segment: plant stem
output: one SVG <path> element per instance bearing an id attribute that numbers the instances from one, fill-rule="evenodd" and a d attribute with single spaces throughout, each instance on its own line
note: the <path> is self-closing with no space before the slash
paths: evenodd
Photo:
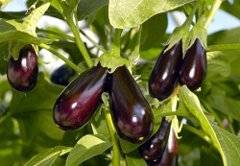
<path id="1" fill-rule="evenodd" d="M 72 17 L 66 17 L 66 20 L 75 38 L 75 41 L 78 48 L 82 54 L 83 57 L 88 67 L 94 66 L 93 65 L 93 63 L 91 59 L 83 42 L 82 42 L 78 28 L 78 27 L 74 22 Z"/>
<path id="2" fill-rule="evenodd" d="M 213 4 L 207 17 L 207 19 L 205 23 L 204 27 L 207 29 L 211 22 L 216 12 L 219 8 L 222 2 L 222 0 L 215 0 Z"/>
<path id="3" fill-rule="evenodd" d="M 48 45 L 44 44 L 40 44 L 40 47 L 45 49 L 49 51 L 62 60 L 69 66 L 73 69 L 78 73 L 81 73 L 82 71 L 81 69 L 67 58 L 62 55 L 62 54 L 57 51 L 58 50 Z"/>
<path id="4" fill-rule="evenodd" d="M 105 109 L 103 109 L 103 110 L 105 117 L 109 133 L 110 133 L 111 138 L 113 145 L 113 149 L 112 164 L 114 166 L 120 166 L 120 152 L 118 142 L 116 135 L 116 130 L 115 130 L 111 116 L 111 114 Z"/>
<path id="5" fill-rule="evenodd" d="M 83 34 L 95 47 L 104 52 L 105 52 L 107 51 L 103 48 L 104 47 L 100 45 L 87 35 L 84 31 L 80 29 L 81 34 Z"/>

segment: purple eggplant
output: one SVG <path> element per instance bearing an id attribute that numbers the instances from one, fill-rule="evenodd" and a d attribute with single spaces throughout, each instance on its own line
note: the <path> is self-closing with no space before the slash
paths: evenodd
<path id="1" fill-rule="evenodd" d="M 182 44 L 179 40 L 179 42 L 169 49 L 170 50 L 165 51 L 166 48 L 163 50 L 156 63 L 151 74 L 149 81 L 149 91 L 152 97 L 154 97 L 160 100 L 163 100 L 170 96 L 177 84 L 178 78 L 178 73 L 181 66 L 182 60 Z"/>
<path id="2" fill-rule="evenodd" d="M 178 164 L 178 146 L 177 139 L 172 129 L 169 136 L 168 143 L 161 157 L 157 159 L 153 160 L 149 162 L 148 163 L 149 166 L 177 166 Z"/>
<path id="3" fill-rule="evenodd" d="M 206 52 L 199 39 L 196 39 L 193 45 L 188 49 L 184 58 L 183 63 L 180 70 L 180 83 L 186 85 L 189 89 L 193 91 L 200 87 L 204 79 L 206 74 L 207 66 Z"/>
<path id="4" fill-rule="evenodd" d="M 34 49 L 31 45 L 27 45 L 20 50 L 18 59 L 16 61 L 12 56 L 9 60 L 7 70 L 7 77 L 9 82 L 13 88 L 19 91 L 23 91 L 24 92 L 32 90 L 35 86 L 37 82 L 38 74 L 38 59 L 36 53 Z"/>
<path id="5" fill-rule="evenodd" d="M 170 131 L 171 123 L 169 122 L 164 118 L 162 119 L 161 125 L 157 132 L 146 142 L 142 145 L 140 146 L 139 151 L 142 157 L 147 161 L 154 160 L 162 156 L 165 148 L 167 144 Z"/>
<path id="6" fill-rule="evenodd" d="M 107 69 L 102 67 L 99 65 L 96 67 L 94 67 L 81 74 L 80 76 L 73 81 L 65 88 L 56 101 L 54 108 L 54 112 L 53 116 L 54 120 L 61 128 L 66 130 L 69 129 L 75 129 L 80 127 L 87 123 L 95 111 L 101 100 L 101 96 L 104 90 L 104 86 L 106 78 L 108 73 Z"/>
<path id="7" fill-rule="evenodd" d="M 51 81 L 56 84 L 66 86 L 68 85 L 71 77 L 75 74 L 74 70 L 65 65 L 63 65 L 61 66 L 54 71 L 51 76 Z"/>
<path id="8" fill-rule="evenodd" d="M 111 105 L 113 120 L 119 136 L 130 141 L 134 143 L 141 142 L 143 141 L 151 135 L 153 124 L 153 118 L 152 114 L 151 109 L 147 101 L 144 97 L 140 89 L 134 79 L 131 75 L 128 70 L 125 66 L 121 66 L 116 69 L 112 75 L 111 80 L 111 88 L 110 93 Z"/>

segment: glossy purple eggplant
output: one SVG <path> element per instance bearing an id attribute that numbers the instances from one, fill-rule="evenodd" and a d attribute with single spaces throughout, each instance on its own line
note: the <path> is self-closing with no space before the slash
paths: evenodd
<path id="1" fill-rule="evenodd" d="M 24 91 L 24 92 L 32 90 L 35 86 L 37 82 L 38 74 L 38 60 L 36 53 L 34 49 L 31 45 L 27 45 L 20 50 L 18 60 L 14 60 L 14 59 L 15 58 L 11 57 L 8 63 L 7 72 L 7 77 L 9 82 L 13 88 L 19 91 Z"/>
<path id="2" fill-rule="evenodd" d="M 142 145 L 140 146 L 139 151 L 141 155 L 146 161 L 153 160 L 158 158 L 162 155 L 167 144 L 168 139 L 170 131 L 171 123 L 169 122 L 164 118 L 162 119 L 161 125 L 156 133 L 146 142 Z"/>
<path id="3" fill-rule="evenodd" d="M 178 164 L 178 146 L 177 139 L 172 129 L 169 136 L 168 143 L 161 157 L 158 159 L 148 162 L 148 165 L 151 166 L 177 166 Z"/>
<path id="4" fill-rule="evenodd" d="M 80 76 L 73 81 L 65 88 L 56 101 L 54 108 L 54 112 L 53 116 L 54 120 L 61 128 L 66 130 L 69 129 L 75 129 L 80 127 L 87 123 L 93 114 L 99 104 L 101 100 L 101 95 L 104 90 L 104 86 L 106 78 L 108 72 L 107 69 L 102 67 L 99 65 L 96 67 L 94 67 L 81 74 Z"/>
<path id="5" fill-rule="evenodd" d="M 71 77 L 75 74 L 74 70 L 65 65 L 63 65 L 61 66 L 54 71 L 51 76 L 51 81 L 56 84 L 66 86 L 68 85 Z"/>
<path id="6" fill-rule="evenodd" d="M 160 100 L 163 100 L 170 96 L 177 84 L 178 76 L 178 72 L 180 68 L 182 60 L 182 44 L 180 41 L 173 46 L 173 47 L 166 51 L 164 51 L 166 48 L 163 50 L 156 63 L 151 74 L 149 81 L 149 91 L 152 97 L 154 97 Z"/>
<path id="7" fill-rule="evenodd" d="M 128 70 L 125 66 L 121 66 L 116 69 L 112 75 L 111 82 L 111 88 L 110 93 L 111 105 L 113 120 L 119 136 L 130 141 L 134 143 L 141 142 L 143 141 L 151 135 L 153 124 L 153 118 L 152 114 L 151 109 L 147 101 L 144 97 L 140 89 L 134 79 L 131 75 Z"/>
<path id="8" fill-rule="evenodd" d="M 204 79 L 206 74 L 207 66 L 206 52 L 199 39 L 196 39 L 193 45 L 188 49 L 184 58 L 184 60 L 180 70 L 180 83 L 186 85 L 191 90 L 195 90 L 200 87 Z"/>

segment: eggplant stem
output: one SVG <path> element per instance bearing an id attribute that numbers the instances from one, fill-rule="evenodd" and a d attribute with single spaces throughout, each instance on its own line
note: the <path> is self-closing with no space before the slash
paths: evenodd
<path id="1" fill-rule="evenodd" d="M 205 23 L 204 27 L 207 29 L 210 24 L 212 20 L 215 15 L 216 11 L 220 8 L 222 1 L 223 0 L 215 0 L 211 8 Z"/>
<path id="2" fill-rule="evenodd" d="M 103 109 L 103 110 L 105 117 L 107 125 L 108 130 L 110 134 L 111 139 L 113 144 L 113 148 L 112 161 L 112 165 L 115 166 L 120 166 L 120 155 L 121 157 L 118 141 L 116 135 L 116 131 L 114 126 L 113 123 L 112 118 L 110 112 L 105 109 Z"/>
<path id="3" fill-rule="evenodd" d="M 74 20 L 72 17 L 66 17 L 66 21 L 70 28 L 75 38 L 75 41 L 78 48 L 80 52 L 81 52 L 84 59 L 88 67 L 92 67 L 93 65 L 93 63 L 87 50 L 80 36 L 79 27 L 78 29 L 77 22 L 75 25 Z"/>

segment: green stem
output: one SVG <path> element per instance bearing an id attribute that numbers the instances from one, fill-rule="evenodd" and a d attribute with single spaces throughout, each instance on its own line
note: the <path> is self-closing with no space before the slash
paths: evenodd
<path id="1" fill-rule="evenodd" d="M 113 149 L 112 164 L 114 166 L 120 166 L 120 152 L 118 142 L 116 135 L 116 130 L 115 130 L 111 116 L 111 115 L 108 110 L 103 109 L 103 110 L 105 117 L 109 133 L 110 133 L 111 138 L 113 145 Z"/>
<path id="2" fill-rule="evenodd" d="M 75 41 L 78 48 L 82 54 L 83 57 L 85 61 L 88 66 L 88 67 L 92 67 L 93 66 L 93 62 L 92 61 L 84 44 L 81 39 L 80 34 L 78 28 L 78 27 L 74 22 L 72 17 L 66 17 L 66 20 L 75 38 Z"/>
<path id="3" fill-rule="evenodd" d="M 222 0 L 215 0 L 212 6 L 205 22 L 204 28 L 205 26 L 206 30 L 207 28 L 210 24 L 217 10 L 219 9 L 222 2 Z"/>
<path id="4" fill-rule="evenodd" d="M 97 43 L 91 38 L 83 31 L 80 29 L 81 34 L 85 36 L 95 47 L 104 52 L 106 52 L 106 51 L 103 46 L 102 46 Z"/>
<path id="5" fill-rule="evenodd" d="M 73 69 L 78 73 L 81 73 L 82 71 L 81 69 L 67 58 L 62 55 L 62 54 L 57 51 L 58 50 L 48 45 L 44 44 L 40 44 L 40 47 L 45 49 L 49 51 L 62 60 L 69 66 Z"/>

